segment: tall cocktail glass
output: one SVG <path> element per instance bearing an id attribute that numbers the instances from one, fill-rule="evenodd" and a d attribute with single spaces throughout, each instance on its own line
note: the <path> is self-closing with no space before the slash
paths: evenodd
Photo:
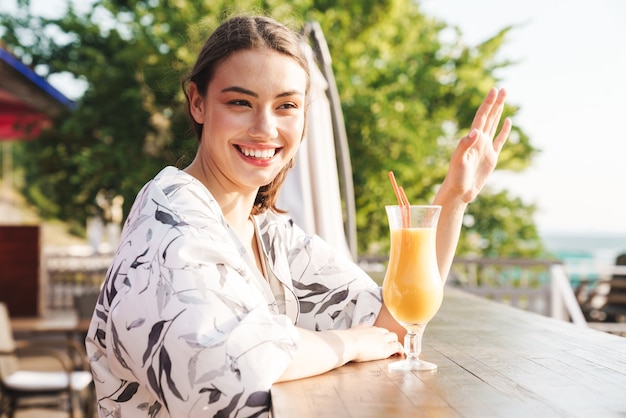
<path id="1" fill-rule="evenodd" d="M 417 205 L 405 206 L 391 205 L 386 207 L 390 230 L 390 251 L 389 262 L 382 289 L 385 305 L 395 319 L 406 328 L 407 332 L 404 341 L 405 359 L 389 364 L 389 370 L 432 370 L 438 367 L 434 364 L 420 359 L 423 333 L 427 324 L 434 316 L 440 307 L 443 295 L 443 284 L 439 271 L 436 254 L 436 231 L 441 207 L 434 205 Z"/>

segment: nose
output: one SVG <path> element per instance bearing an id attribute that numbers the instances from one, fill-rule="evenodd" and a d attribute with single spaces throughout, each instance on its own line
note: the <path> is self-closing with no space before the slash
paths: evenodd
<path id="1" fill-rule="evenodd" d="M 255 112 L 250 128 L 248 130 L 249 136 L 260 139 L 275 138 L 278 136 L 278 125 L 277 116 L 270 110 L 263 109 Z"/>

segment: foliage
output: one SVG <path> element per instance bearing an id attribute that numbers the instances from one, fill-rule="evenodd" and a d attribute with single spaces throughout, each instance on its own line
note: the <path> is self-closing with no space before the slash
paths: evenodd
<path id="1" fill-rule="evenodd" d="M 99 191 L 125 196 L 125 214 L 140 187 L 165 164 L 183 164 L 193 155 L 195 143 L 187 128 L 179 82 L 207 33 L 227 14 L 238 11 L 266 12 L 297 29 L 306 20 L 317 20 L 323 29 L 333 58 L 333 66 L 341 97 L 353 164 L 360 254 L 384 252 L 389 237 L 383 205 L 395 202 L 386 172 L 392 169 L 413 203 L 429 203 L 447 171 L 447 162 L 457 140 L 467 131 L 475 110 L 490 87 L 498 84 L 497 69 L 511 64 L 495 57 L 511 28 L 506 28 L 476 47 L 464 46 L 461 32 L 421 13 L 418 3 L 408 0 L 356 1 L 338 0 L 256 1 L 98 0 L 85 12 L 72 7 L 60 18 L 40 18 L 29 13 L 29 0 L 21 0 L 19 13 L 0 16 L 0 26 L 5 28 L 2 39 L 19 58 L 34 65 L 47 76 L 65 71 L 88 84 L 77 110 L 63 118 L 39 140 L 23 145 L 26 195 L 37 204 L 43 215 L 82 223 L 96 209 L 95 198 Z M 535 208 L 503 193 L 491 194 L 486 189 L 467 211 L 473 221 L 459 246 L 459 252 L 507 255 L 537 255 L 541 248 L 532 218 Z M 499 169 L 522 170 L 529 166 L 536 151 L 520 127 L 516 127 L 500 158 Z M 441 31 L 454 32 L 454 41 L 442 42 Z M 506 115 L 514 115 L 518 108 L 509 105 Z"/>

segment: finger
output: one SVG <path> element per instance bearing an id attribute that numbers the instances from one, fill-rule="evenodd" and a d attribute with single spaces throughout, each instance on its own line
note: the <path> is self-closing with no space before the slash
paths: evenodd
<path id="1" fill-rule="evenodd" d="M 393 350 L 392 354 L 403 354 L 404 352 L 404 348 L 402 344 L 398 342 L 395 342 L 393 346 Z"/>
<path id="2" fill-rule="evenodd" d="M 501 89 L 498 93 L 495 103 L 491 110 L 486 123 L 485 131 L 491 139 L 495 135 L 502 114 L 504 109 L 504 104 L 506 97 L 506 89 Z"/>
<path id="3" fill-rule="evenodd" d="M 462 152 L 463 154 L 472 147 L 476 144 L 479 138 L 479 130 L 477 129 L 471 129 L 468 135 L 462 138 L 459 143 L 458 147 Z"/>
<path id="4" fill-rule="evenodd" d="M 498 90 L 494 87 L 492 87 L 482 103 L 479 107 L 476 113 L 473 121 L 471 127 L 475 129 L 483 130 L 488 117 L 493 106 L 497 98 L 498 94 Z"/>
<path id="5" fill-rule="evenodd" d="M 495 139 L 493 144 L 495 152 L 499 154 L 507 139 L 511 131 L 512 127 L 512 122 L 510 118 L 506 118 L 503 123 L 502 129 L 498 135 Z"/>

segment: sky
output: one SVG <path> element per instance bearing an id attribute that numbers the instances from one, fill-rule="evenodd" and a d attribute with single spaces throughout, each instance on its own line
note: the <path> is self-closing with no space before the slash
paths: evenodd
<path id="1" fill-rule="evenodd" d="M 515 61 L 515 65 L 498 73 L 502 80 L 500 87 L 508 89 L 508 102 L 521 108 L 512 121 L 529 135 L 532 145 L 541 151 L 530 168 L 520 173 L 496 172 L 488 185 L 498 190 L 503 189 L 538 207 L 535 219 L 540 233 L 618 233 L 626 236 L 626 131 L 623 124 L 626 119 L 626 0 L 534 0 L 514 1 L 492 0 L 419 0 L 423 11 L 461 29 L 463 42 L 473 46 L 494 35 L 501 29 L 510 25 L 516 26 L 501 50 L 500 57 Z M 36 10 L 64 10 L 65 0 L 39 0 Z M 49 81 L 70 97 L 75 96 L 67 79 L 60 77 Z M 0 10 L 11 7 L 15 0 L 1 0 Z"/>
<path id="2" fill-rule="evenodd" d="M 488 185 L 497 189 L 504 189 L 539 207 L 535 219 L 541 234 L 566 233 L 570 234 L 609 233 L 626 234 L 626 113 L 626 0 L 536 0 L 514 1 L 490 0 L 420 0 L 422 11 L 460 28 L 464 42 L 473 46 L 494 35 L 508 25 L 516 25 L 498 56 L 517 62 L 514 66 L 499 73 L 501 84 L 508 92 L 508 102 L 521 108 L 512 120 L 528 134 L 532 145 L 542 151 L 531 167 L 520 174 L 496 173 Z"/>

